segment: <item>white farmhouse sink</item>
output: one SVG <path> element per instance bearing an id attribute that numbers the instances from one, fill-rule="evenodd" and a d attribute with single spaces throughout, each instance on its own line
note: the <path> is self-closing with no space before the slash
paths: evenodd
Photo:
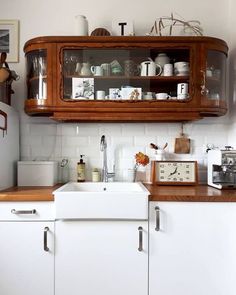
<path id="1" fill-rule="evenodd" d="M 56 219 L 130 219 L 137 220 L 148 219 L 148 198 L 149 192 L 141 183 L 115 182 L 107 182 L 109 183 L 100 182 L 96 183 L 92 182 L 79 183 L 75 182 L 69 182 L 53 192 L 55 200 Z"/>

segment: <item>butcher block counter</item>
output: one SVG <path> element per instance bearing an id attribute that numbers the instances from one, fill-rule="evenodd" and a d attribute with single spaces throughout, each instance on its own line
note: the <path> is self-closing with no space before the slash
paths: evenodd
<path id="1" fill-rule="evenodd" d="M 156 186 L 149 184 L 145 184 L 146 188 L 150 191 L 149 201 L 172 201 L 176 202 L 180 201 L 185 202 L 236 202 L 236 190 L 232 189 L 223 190 L 219 190 L 212 187 L 206 185 L 188 186 Z M 1 191 L 0 192 L 0 201 L 53 201 L 54 199 L 52 192 L 60 186 L 59 184 L 52 187 L 14 187 Z"/>

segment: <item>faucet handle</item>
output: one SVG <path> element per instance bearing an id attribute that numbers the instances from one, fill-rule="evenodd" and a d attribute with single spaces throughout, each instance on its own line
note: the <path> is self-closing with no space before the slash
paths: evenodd
<path id="1" fill-rule="evenodd" d="M 115 163 L 113 166 L 113 171 L 112 172 L 108 172 L 107 174 L 107 178 L 114 178 L 115 176 Z"/>

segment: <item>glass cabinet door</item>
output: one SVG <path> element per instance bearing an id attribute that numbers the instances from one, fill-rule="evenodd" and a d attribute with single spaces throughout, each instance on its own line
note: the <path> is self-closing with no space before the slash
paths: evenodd
<path id="1" fill-rule="evenodd" d="M 47 51 L 44 49 L 40 50 L 37 50 L 30 52 L 26 54 L 27 64 L 27 86 L 28 84 L 27 91 L 28 89 L 27 98 L 30 99 L 47 99 Z"/>
<path id="2" fill-rule="evenodd" d="M 205 89 L 203 89 L 203 92 L 208 100 L 212 100 L 222 102 L 226 100 L 225 94 L 226 92 L 226 55 L 223 53 L 219 51 L 213 50 L 208 50 L 207 55 L 206 65 L 205 76 Z"/>
<path id="3" fill-rule="evenodd" d="M 190 74 L 191 70 L 190 59 L 190 48 L 173 48 L 165 49 L 153 48 L 88 48 L 84 49 L 80 48 L 76 49 L 64 48 L 62 51 L 62 86 L 60 95 L 62 100 L 66 101 L 81 100 L 140 100 L 178 100 L 177 93 L 178 84 L 185 83 L 185 87 L 186 95 L 178 98 L 181 100 L 187 100 L 191 98 L 191 90 L 188 86 L 191 79 Z M 169 71 L 164 72 L 164 64 L 169 64 Z"/>

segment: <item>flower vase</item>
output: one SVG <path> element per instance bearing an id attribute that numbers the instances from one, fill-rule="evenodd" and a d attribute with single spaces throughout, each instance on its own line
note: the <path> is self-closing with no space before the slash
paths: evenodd
<path id="1" fill-rule="evenodd" d="M 165 160 L 165 151 L 161 149 L 159 149 L 155 151 L 155 160 L 160 161 Z"/>

